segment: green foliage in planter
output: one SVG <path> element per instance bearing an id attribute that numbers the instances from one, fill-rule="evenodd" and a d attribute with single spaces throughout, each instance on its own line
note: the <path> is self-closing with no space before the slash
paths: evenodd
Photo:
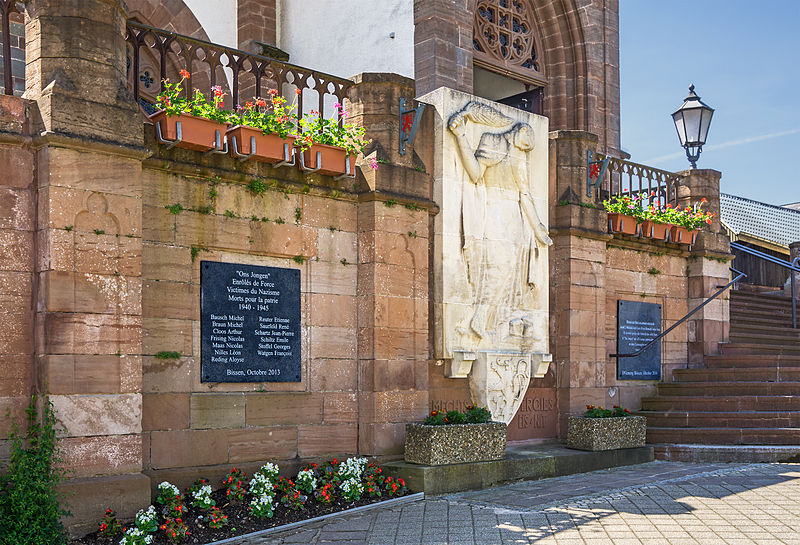
<path id="1" fill-rule="evenodd" d="M 428 425 L 438 425 L 459 424 L 472 423 L 476 424 L 489 422 L 491 418 L 491 414 L 486 407 L 479 407 L 472 404 L 466 406 L 464 412 L 454 410 L 446 412 L 442 411 L 434 410 L 424 419 L 423 424 Z"/>
<path id="2" fill-rule="evenodd" d="M 0 478 L 0 544 L 34 544 L 63 545 L 68 542 L 60 517 L 69 513 L 60 507 L 56 487 L 64 476 L 64 471 L 56 468 L 60 459 L 55 427 L 56 420 L 52 404 L 44 397 L 43 415 L 39 415 L 36 406 L 36 396 L 33 396 L 27 410 L 27 431 L 22 435 L 15 421 L 9 434 L 10 448 L 9 472 Z"/>
<path id="3" fill-rule="evenodd" d="M 591 418 L 601 418 L 620 417 L 633 416 L 629 410 L 616 405 L 611 409 L 606 409 L 601 406 L 587 405 L 587 409 L 583 416 Z"/>
<path id="4" fill-rule="evenodd" d="M 473 404 L 469 404 L 466 408 L 465 413 L 467 423 L 485 423 L 491 421 L 491 414 L 489 410 L 485 407 L 480 407 Z"/>

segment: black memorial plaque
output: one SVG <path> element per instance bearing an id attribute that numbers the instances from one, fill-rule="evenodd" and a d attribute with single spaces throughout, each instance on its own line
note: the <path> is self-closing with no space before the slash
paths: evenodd
<path id="1" fill-rule="evenodd" d="M 626 354 L 636 352 L 661 333 L 661 305 L 652 303 L 618 300 L 617 347 L 617 353 Z M 661 343 L 657 342 L 640 355 L 635 357 L 617 358 L 617 380 L 661 380 Z"/>
<path id="2" fill-rule="evenodd" d="M 300 271 L 293 269 L 204 261 L 201 266 L 201 382 L 301 382 Z"/>

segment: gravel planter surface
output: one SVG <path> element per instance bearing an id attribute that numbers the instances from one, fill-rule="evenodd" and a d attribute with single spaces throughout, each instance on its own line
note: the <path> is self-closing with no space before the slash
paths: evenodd
<path id="1" fill-rule="evenodd" d="M 323 504 L 310 497 L 304 509 L 297 511 L 291 510 L 284 506 L 276 499 L 273 518 L 259 519 L 250 516 L 247 501 L 239 503 L 228 503 L 224 490 L 218 490 L 212 493 L 212 497 L 224 515 L 228 515 L 228 525 L 219 529 L 209 529 L 199 517 L 206 513 L 202 510 L 186 505 L 184 521 L 188 524 L 191 534 L 181 544 L 204 545 L 255 532 L 347 510 L 353 508 L 377 504 L 392 498 L 385 494 L 380 498 L 365 498 L 353 503 L 346 503 L 338 497 L 330 504 Z M 110 538 L 99 536 L 95 532 L 83 538 L 70 542 L 71 545 L 118 545 L 122 536 Z M 161 530 L 154 534 L 153 545 L 166 545 L 170 542 Z"/>

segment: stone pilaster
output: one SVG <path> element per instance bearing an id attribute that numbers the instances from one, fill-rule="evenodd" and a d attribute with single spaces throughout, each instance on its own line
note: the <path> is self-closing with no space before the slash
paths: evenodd
<path id="1" fill-rule="evenodd" d="M 357 77 L 347 105 L 352 121 L 363 125 L 373 142 L 366 153 L 381 161 L 378 170 L 363 167 L 364 178 L 359 177 L 358 234 L 358 284 L 359 450 L 361 454 L 402 454 L 406 423 L 421 420 L 427 412 L 429 348 L 428 335 L 428 302 L 430 177 L 421 158 L 420 139 L 402 155 L 398 154 L 399 114 L 399 98 L 404 97 L 410 104 L 414 94 L 413 81 L 393 74 L 362 74 Z"/>
<path id="2" fill-rule="evenodd" d="M 50 394 L 62 427 L 61 444 L 71 478 L 64 486 L 73 516 L 66 521 L 71 533 L 90 532 L 103 509 L 109 505 L 127 519 L 150 500 L 149 479 L 142 474 L 141 402 L 141 284 L 142 180 L 141 171 L 143 122 L 138 109 L 126 87 L 125 6 L 120 0 L 29 0 L 26 4 L 27 68 L 25 97 L 36 103 L 32 139 L 35 152 L 38 205 L 35 243 L 37 286 L 35 325 L 35 349 L 39 372 L 39 389 Z"/>
<path id="3" fill-rule="evenodd" d="M 586 195 L 586 149 L 596 150 L 598 136 L 582 131 L 555 131 L 550 133 L 550 232 L 554 243 L 550 251 L 550 277 L 551 345 L 556 371 L 560 424 L 559 435 L 564 436 L 566 432 L 566 420 L 569 415 L 582 413 L 586 404 L 610 405 L 606 388 L 606 340 L 605 323 L 607 299 L 605 270 L 607 243 L 611 237 L 606 230 L 606 214 L 603 209 L 578 205 L 592 202 Z"/>
<path id="4" fill-rule="evenodd" d="M 679 204 L 684 207 L 697 204 L 706 199 L 702 209 L 714 213 L 712 223 L 700 229 L 696 243 L 692 248 L 693 254 L 689 263 L 689 311 L 701 304 L 719 288 L 729 282 L 730 240 L 724 232 L 720 222 L 720 186 L 721 172 L 710 169 L 692 169 L 679 173 L 685 176 L 679 192 Z M 688 320 L 689 346 L 689 366 L 703 366 L 704 356 L 719 353 L 719 343 L 727 341 L 729 334 L 729 295 L 725 293 L 707 305 Z"/>

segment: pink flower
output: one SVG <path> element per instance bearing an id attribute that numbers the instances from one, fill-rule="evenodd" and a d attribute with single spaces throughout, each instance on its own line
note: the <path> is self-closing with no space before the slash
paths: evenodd
<path id="1" fill-rule="evenodd" d="M 377 160 L 373 157 L 369 157 L 368 160 L 369 165 L 372 169 L 377 170 L 378 168 L 378 164 Z"/>

